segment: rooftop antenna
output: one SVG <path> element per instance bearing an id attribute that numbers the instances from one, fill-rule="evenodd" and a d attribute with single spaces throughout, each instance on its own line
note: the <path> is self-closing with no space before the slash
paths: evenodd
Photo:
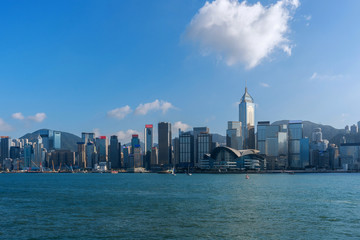
<path id="1" fill-rule="evenodd" d="M 245 92 L 247 92 L 247 80 L 245 78 Z"/>

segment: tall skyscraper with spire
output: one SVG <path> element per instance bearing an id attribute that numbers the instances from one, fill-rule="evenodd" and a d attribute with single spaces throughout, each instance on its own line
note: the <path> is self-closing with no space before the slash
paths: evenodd
<path id="1" fill-rule="evenodd" d="M 243 140 L 243 149 L 255 149 L 255 106 L 253 98 L 250 95 L 247 90 L 247 88 L 245 85 L 245 92 L 241 99 L 239 106 L 239 120 L 241 123 L 242 132 Z"/>

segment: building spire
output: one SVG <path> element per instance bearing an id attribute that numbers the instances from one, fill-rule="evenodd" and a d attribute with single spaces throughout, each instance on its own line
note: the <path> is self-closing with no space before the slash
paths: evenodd
<path id="1" fill-rule="evenodd" d="M 247 91 L 247 80 L 245 78 L 245 94 Z"/>

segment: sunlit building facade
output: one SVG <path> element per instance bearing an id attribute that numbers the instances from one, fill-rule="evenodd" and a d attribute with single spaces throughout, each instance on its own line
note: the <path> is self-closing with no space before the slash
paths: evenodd
<path id="1" fill-rule="evenodd" d="M 245 92 L 242 98 L 241 99 L 239 106 L 239 121 L 241 122 L 241 126 L 242 130 L 241 133 L 243 137 L 243 144 L 242 149 L 254 149 L 255 147 L 255 106 L 253 98 L 252 98 L 248 92 L 246 86 L 245 91 Z"/>

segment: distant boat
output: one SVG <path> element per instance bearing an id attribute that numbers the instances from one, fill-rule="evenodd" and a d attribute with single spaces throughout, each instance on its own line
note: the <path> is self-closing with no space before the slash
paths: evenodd
<path id="1" fill-rule="evenodd" d="M 246 174 L 245 179 L 249 179 L 250 178 L 248 174 Z"/>
<path id="2" fill-rule="evenodd" d="M 190 176 L 193 174 L 191 172 L 190 174 L 190 169 L 188 165 L 187 175 Z"/>
<path id="3" fill-rule="evenodd" d="M 175 172 L 175 168 L 174 167 L 171 171 L 171 174 L 174 176 L 176 176 Z"/>
<path id="4" fill-rule="evenodd" d="M 114 170 L 111 170 L 111 174 L 118 174 L 118 171 Z"/>

